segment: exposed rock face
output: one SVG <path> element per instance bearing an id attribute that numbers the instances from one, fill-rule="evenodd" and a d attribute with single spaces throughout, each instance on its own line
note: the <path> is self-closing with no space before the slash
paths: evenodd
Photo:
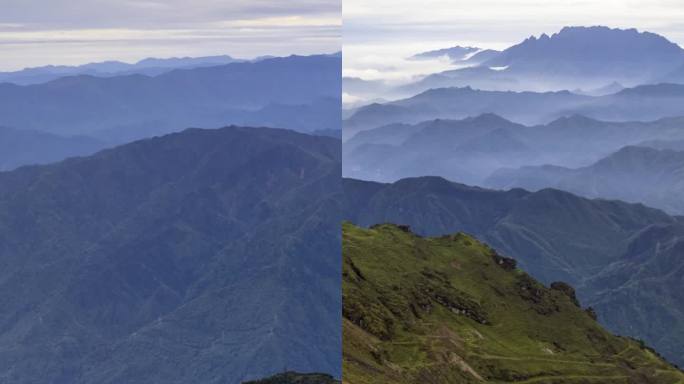
<path id="1" fill-rule="evenodd" d="M 596 321 L 598 318 L 598 316 L 596 312 L 593 307 L 589 307 L 585 309 L 585 311 L 592 319 Z"/>
<path id="2" fill-rule="evenodd" d="M 510 271 L 515 270 L 517 267 L 517 262 L 515 259 L 502 256 L 495 252 L 493 252 L 492 257 L 495 263 L 505 270 Z"/>
<path id="3" fill-rule="evenodd" d="M 574 288 L 568 284 L 564 282 L 553 282 L 550 286 L 551 289 L 557 290 L 563 293 L 567 296 L 580 308 L 580 304 L 576 296 L 576 293 Z"/>
<path id="4" fill-rule="evenodd" d="M 613 336 L 587 315 L 568 295 L 567 286 L 556 284 L 559 290 L 546 287 L 520 270 L 504 270 L 492 259 L 491 248 L 471 236 L 460 234 L 435 237 L 419 237 L 405 232 L 395 225 L 379 225 L 369 230 L 344 223 L 343 228 L 343 374 L 345 383 L 356 384 L 364 383 L 383 384 L 505 383 L 520 382 L 568 383 L 590 376 L 592 382 L 608 382 L 618 376 L 630 383 L 651 384 L 677 384 L 684 379 L 683 374 L 659 358 L 643 344 L 627 338 Z"/>

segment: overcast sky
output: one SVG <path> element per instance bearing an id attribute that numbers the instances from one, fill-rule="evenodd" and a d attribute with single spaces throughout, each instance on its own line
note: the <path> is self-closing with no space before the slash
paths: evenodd
<path id="1" fill-rule="evenodd" d="M 146 57 L 194 56 L 224 54 L 247 58 L 263 55 L 330 53 L 341 49 L 341 4 L 339 0 L 0 0 L 0 71 L 49 64 L 76 64 L 106 60 L 136 61 Z"/>
<path id="2" fill-rule="evenodd" d="M 434 41 L 445 42 L 471 42 L 490 47 L 502 48 L 517 42 L 529 36 L 556 32 L 567 25 L 603 25 L 626 28 L 631 27 L 663 34 L 680 45 L 684 45 L 684 2 L 677 0 L 574 0 L 377 0 L 373 1 L 357 0 L 344 0 L 344 43 L 387 42 L 410 42 L 423 41 L 427 43 Z"/>
<path id="3" fill-rule="evenodd" d="M 401 80 L 408 81 L 411 77 L 446 69 L 450 63 L 442 61 L 416 63 L 403 59 L 417 52 L 456 45 L 467 45 L 485 48 L 503 49 L 533 35 L 557 33 L 564 26 L 580 26 L 603 25 L 622 28 L 635 28 L 661 34 L 684 47 L 684 1 L 674 0 L 495 0 L 343 0 L 343 16 L 344 72 L 346 76 L 353 76 L 371 79 Z"/>

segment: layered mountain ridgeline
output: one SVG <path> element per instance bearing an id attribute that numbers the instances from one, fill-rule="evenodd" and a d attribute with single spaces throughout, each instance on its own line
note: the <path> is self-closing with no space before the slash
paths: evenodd
<path id="1" fill-rule="evenodd" d="M 665 140 L 661 140 L 655 139 L 657 140 L 648 140 L 637 144 L 636 146 L 651 148 L 658 149 L 662 150 L 667 149 L 678 151 L 684 151 L 684 139 Z"/>
<path id="2" fill-rule="evenodd" d="M 102 77 L 133 74 L 158 75 L 176 69 L 187 69 L 201 67 L 222 65 L 243 61 L 226 55 L 221 56 L 166 58 L 147 58 L 132 64 L 118 61 L 108 61 L 75 66 L 51 65 L 31 68 L 10 72 L 0 72 L 0 83 L 6 82 L 21 85 L 38 84 L 54 80 L 65 76 L 88 75 Z"/>
<path id="3" fill-rule="evenodd" d="M 394 123 L 407 123 L 412 124 L 435 119 L 461 119 L 487 113 L 493 113 L 522 124 L 545 124 L 556 119 L 579 114 L 590 118 L 611 121 L 647 121 L 676 116 L 684 116 L 684 85 L 672 84 L 657 84 L 624 89 L 614 94 L 601 96 L 580 95 L 566 91 L 540 93 L 535 92 L 486 91 L 469 88 L 444 88 L 432 89 L 409 98 L 382 104 L 376 103 L 360 108 L 344 121 L 344 140 L 351 138 L 358 132 Z"/>
<path id="4" fill-rule="evenodd" d="M 430 174 L 443 176 L 469 183 L 478 183 L 485 177 L 501 167 L 519 162 L 527 164 L 539 155 L 534 149 L 524 143 L 516 137 L 523 127 L 494 115 L 482 115 L 476 118 L 469 118 L 461 121 L 443 120 L 436 120 L 414 125 L 396 124 L 362 132 L 343 144 L 344 157 L 343 174 L 348 177 L 384 181 L 393 181 L 406 177 Z"/>
<path id="5" fill-rule="evenodd" d="M 440 49 L 423 52 L 411 56 L 410 58 L 415 60 L 436 59 L 445 57 L 456 63 L 461 62 L 467 62 L 475 56 L 480 55 L 480 63 L 485 55 L 482 55 L 483 49 L 469 46 L 455 46 L 453 47 Z"/>
<path id="6" fill-rule="evenodd" d="M 423 175 L 436 175 L 470 184 L 484 185 L 488 176 L 502 168 L 513 168 L 534 165 L 551 164 L 568 167 L 584 167 L 626 146 L 656 141 L 675 142 L 684 138 L 684 118 L 667 118 L 649 122 L 606 122 L 575 115 L 558 119 L 548 124 L 533 126 L 524 126 L 491 114 L 460 120 L 432 120 L 417 124 L 394 124 L 361 132 L 344 143 L 344 176 L 381 181 L 394 181 L 402 178 Z"/>
<path id="7" fill-rule="evenodd" d="M 388 222 L 410 225 L 417 233 L 424 235 L 443 235 L 460 231 L 472 234 L 490 244 L 503 254 L 516 258 L 521 268 L 543 282 L 565 281 L 577 287 L 581 301 L 596 308 L 601 322 L 613 331 L 645 340 L 671 361 L 684 366 L 684 296 L 680 295 L 684 265 L 684 259 L 679 256 L 684 246 L 684 226 L 681 219 L 641 205 L 612 201 L 586 199 L 562 191 L 547 189 L 532 193 L 519 189 L 498 191 L 466 186 L 435 177 L 422 177 L 385 184 L 348 179 L 343 180 L 345 196 L 344 218 L 358 225 L 366 226 Z"/>
<path id="8" fill-rule="evenodd" d="M 358 95 L 366 95 L 380 93 L 386 86 L 384 82 L 380 80 L 366 80 L 356 77 L 343 77 L 342 81 L 343 83 L 343 91 L 349 94 Z"/>
<path id="9" fill-rule="evenodd" d="M 382 102 L 393 95 L 387 93 L 393 89 L 383 80 L 367 80 L 356 77 L 343 77 L 342 81 L 343 93 L 343 105 L 345 109 L 343 111 L 343 118 L 347 118 L 354 113 L 354 108 L 361 107 L 372 101 Z"/>
<path id="10" fill-rule="evenodd" d="M 575 169 L 553 166 L 539 166 L 514 169 L 502 169 L 494 174 L 483 183 L 490 187 L 502 189 L 515 188 L 524 188 L 530 190 L 537 190 L 550 187 L 564 190 L 584 196 L 616 199 L 632 202 L 638 202 L 679 215 L 684 214 L 684 202 L 681 198 L 684 194 L 684 152 L 666 149 L 662 150 L 644 147 L 628 146 L 589 166 Z"/>
<path id="11" fill-rule="evenodd" d="M 576 89 L 572 91 L 575 93 L 584 94 L 592 96 L 600 96 L 618 93 L 626 88 L 623 85 L 617 82 L 612 82 L 612 83 L 596 88 L 591 88 L 586 90 L 580 89 Z"/>
<path id="12" fill-rule="evenodd" d="M 332 376 L 324 374 L 303 374 L 292 372 L 286 372 L 281 374 L 275 375 L 269 378 L 246 382 L 242 384 L 339 384 L 340 382 L 334 379 Z"/>
<path id="13" fill-rule="evenodd" d="M 340 376 L 340 188 L 340 140 L 277 129 L 231 127 L 215 130 L 192 129 L 167 136 L 135 142 L 84 158 L 70 159 L 54 165 L 26 167 L 0 174 L 0 299 L 0 382 L 25 383 L 232 383 L 264 377 L 283 367 L 306 372 L 327 372 Z"/>
<path id="14" fill-rule="evenodd" d="M 106 78 L 87 76 L 66 77 L 43 84 L 27 86 L 0 83 L 0 125 L 26 129 L 48 130 L 56 134 L 82 134 L 126 141 L 190 127 L 212 128 L 233 124 L 247 124 L 310 131 L 321 129 L 340 129 L 341 59 L 337 56 L 319 55 L 268 59 L 252 63 L 232 63 L 227 65 L 177 70 L 153 77 L 141 75 L 117 76 Z"/>
<path id="15" fill-rule="evenodd" d="M 658 357 L 653 351 L 636 341 L 611 335 L 594 320 L 593 311 L 580 308 L 572 287 L 558 281 L 547 288 L 516 267 L 515 261 L 498 255 L 493 249 L 465 234 L 446 235 L 439 238 L 422 238 L 411 233 L 408 228 L 389 224 L 376 226 L 368 231 L 346 223 L 343 227 L 343 379 L 348 384 L 413 383 L 589 383 L 683 383 L 684 374 Z"/>
<path id="16" fill-rule="evenodd" d="M 574 94 L 566 91 L 551 93 L 482 91 L 468 87 L 463 88 L 439 88 L 430 90 L 409 98 L 381 104 L 375 103 L 359 108 L 354 114 L 344 121 L 344 135 L 345 139 L 351 138 L 358 132 L 394 123 L 408 123 L 413 124 L 432 119 L 460 119 L 487 113 L 495 113 L 516 121 L 537 123 L 549 118 L 561 110 L 570 109 L 575 106 L 590 102 L 592 97 Z"/>
<path id="17" fill-rule="evenodd" d="M 350 115 L 354 109 L 372 103 L 379 103 L 389 99 L 393 100 L 408 97 L 416 94 L 415 85 L 397 86 L 390 81 L 378 79 L 364 79 L 356 77 L 343 77 L 344 106 Z M 485 67 L 472 67 L 490 59 L 501 52 L 495 50 L 456 46 L 454 47 L 419 53 L 408 58 L 412 60 L 437 60 L 448 59 L 455 65 L 461 67 L 469 67 L 463 72 L 485 70 Z M 440 88 L 445 86 L 438 81 L 434 81 L 434 87 L 420 88 L 421 91 L 431 88 Z M 442 75 L 435 75 L 429 78 L 433 81 Z M 425 86 L 421 82 L 420 87 Z"/>
<path id="18" fill-rule="evenodd" d="M 594 27 L 566 27 L 550 36 L 543 34 L 538 37 L 533 36 L 500 52 L 492 54 L 488 59 L 477 63 L 475 68 L 455 69 L 430 76 L 404 88 L 414 94 L 431 88 L 468 85 L 482 89 L 499 90 L 530 90 L 543 91 L 580 88 L 589 89 L 615 82 L 630 86 L 678 80 L 677 71 L 684 63 L 684 50 L 664 37 L 653 33 L 638 31 L 634 29 L 614 29 L 598 26 Z"/>
<path id="19" fill-rule="evenodd" d="M 411 56 L 411 59 L 417 59 L 415 60 L 436 58 L 447 57 L 452 60 L 463 60 L 466 56 L 471 55 L 480 51 L 480 48 L 468 46 L 455 46 L 453 47 L 440 49 L 422 52 Z"/>
<path id="20" fill-rule="evenodd" d="M 105 147 L 106 143 L 90 138 L 81 136 L 69 137 L 63 137 L 43 132 L 0 127 L 0 171 L 11 170 L 20 166 L 30 164 L 45 164 L 61 160 L 67 157 L 91 154 Z"/>
<path id="21" fill-rule="evenodd" d="M 684 65 L 683 65 L 678 68 L 672 72 L 668 74 L 661 79 L 661 82 L 671 83 L 684 84 Z"/>

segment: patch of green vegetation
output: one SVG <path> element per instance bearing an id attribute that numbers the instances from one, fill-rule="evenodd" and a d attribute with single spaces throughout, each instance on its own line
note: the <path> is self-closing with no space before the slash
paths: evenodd
<path id="1" fill-rule="evenodd" d="M 607 333 L 576 301 L 572 287 L 558 282 L 549 289 L 515 267 L 514 262 L 499 255 L 491 248 L 469 236 L 461 234 L 432 238 L 421 238 L 405 228 L 389 224 L 363 229 L 346 222 L 343 227 L 343 313 L 344 383 L 354 384 L 413 383 L 595 383 L 684 383 L 684 374 L 658 357 L 653 351 L 636 341 Z"/>
<path id="2" fill-rule="evenodd" d="M 325 374 L 320 374 L 314 373 L 308 374 L 304 374 L 293 372 L 285 372 L 268 378 L 242 383 L 245 384 L 339 384 L 339 381 L 335 380 L 332 376 Z"/>

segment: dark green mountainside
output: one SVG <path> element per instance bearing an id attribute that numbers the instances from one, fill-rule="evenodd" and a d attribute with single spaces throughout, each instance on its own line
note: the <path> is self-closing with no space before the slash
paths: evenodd
<path id="1" fill-rule="evenodd" d="M 580 308 L 571 286 L 557 282 L 547 288 L 516 267 L 514 260 L 500 256 L 491 248 L 465 234 L 448 235 L 437 238 L 421 238 L 402 226 L 380 225 L 368 230 L 345 224 L 343 228 L 343 357 L 344 382 L 349 384 L 458 383 L 596 383 L 657 384 L 684 383 L 684 374 L 661 359 L 652 351 L 637 341 L 611 335 L 596 322 L 592 311 Z"/>
<path id="2" fill-rule="evenodd" d="M 26 167 L 0 175 L 0 382 L 20 384 L 98 384 L 199 383 L 232 384 L 269 375 L 286 366 L 296 370 L 340 374 L 340 189 L 340 140 L 275 129 L 230 127 L 216 130 L 189 129 L 184 132 L 132 143 L 83 158 L 78 158 L 51 165 Z"/>
<path id="3" fill-rule="evenodd" d="M 367 226 L 386 222 L 410 225 L 418 234 L 436 236 L 462 231 L 482 239 L 503 254 L 516 258 L 521 268 L 545 284 L 555 281 L 565 281 L 576 287 L 581 301 L 596 308 L 600 322 L 613 332 L 643 339 L 671 361 L 680 365 L 684 365 L 684 296 L 680 293 L 684 282 L 684 227 L 681 218 L 670 216 L 661 211 L 638 204 L 582 198 L 563 191 L 547 189 L 532 193 L 519 189 L 499 191 L 467 186 L 436 177 L 424 177 L 402 180 L 392 184 L 385 184 L 346 179 L 343 182 L 345 194 L 344 218 L 358 225 Z"/>

